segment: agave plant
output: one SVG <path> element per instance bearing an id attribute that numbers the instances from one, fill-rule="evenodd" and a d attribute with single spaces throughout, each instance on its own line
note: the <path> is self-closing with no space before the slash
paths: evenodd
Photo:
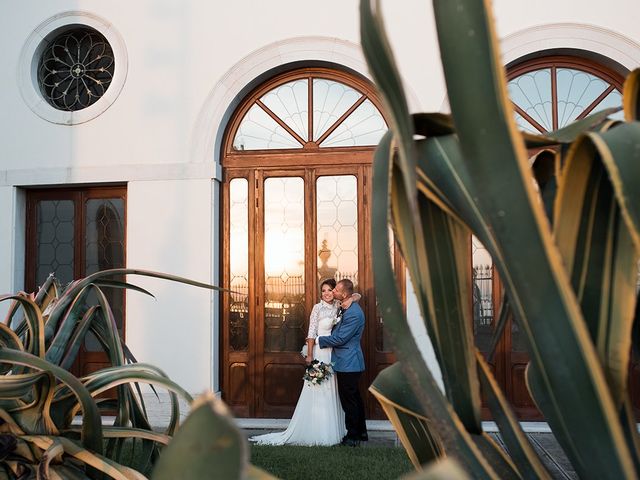
<path id="1" fill-rule="evenodd" d="M 179 414 L 178 395 L 191 402 L 191 396 L 156 367 L 138 362 L 120 339 L 111 307 L 104 292 L 105 288 L 126 288 L 149 294 L 146 290 L 119 279 L 126 274 L 144 275 L 212 289 L 217 287 L 166 274 L 131 269 L 116 269 L 100 272 L 73 282 L 62 289 L 51 275 L 35 295 L 23 293 L 1 296 L 0 301 L 13 301 L 6 319 L 0 328 L 0 478 L 103 478 L 103 474 L 113 478 L 139 479 L 157 462 L 161 447 L 169 443 L 178 426 Z M 269 478 L 262 472 L 248 465 L 246 443 L 221 401 L 205 397 L 196 404 L 186 422 L 187 427 L 163 457 L 162 467 L 155 470 L 154 478 L 178 478 L 177 474 L 166 475 L 180 467 L 184 478 L 205 478 L 201 475 L 185 475 L 191 470 L 183 463 L 186 458 L 190 467 L 209 468 L 210 472 L 222 472 L 225 478 L 239 478 L 244 474 L 258 478 Z M 78 379 L 69 371 L 88 332 L 94 333 L 107 355 L 111 366 Z M 140 388 L 140 382 L 170 391 L 170 422 L 163 432 L 154 432 L 147 416 Z M 102 426 L 102 413 L 117 413 L 112 425 Z M 117 394 L 114 401 L 99 394 L 115 387 Z M 91 293 L 95 294 L 97 305 L 88 305 Z M 80 427 L 74 425 L 74 417 L 82 414 Z M 184 445 L 198 455 L 184 453 Z"/>
<path id="2" fill-rule="evenodd" d="M 378 1 L 361 0 L 361 41 L 371 72 L 384 98 L 390 129 L 379 144 L 374 161 L 373 231 L 384 231 L 390 221 L 415 290 L 418 304 L 442 371 L 445 392 L 441 392 L 422 357 L 405 317 L 392 270 L 387 236 L 373 235 L 375 281 L 382 314 L 400 364 L 383 371 L 370 388 L 381 402 L 415 465 L 444 456 L 456 459 L 473 478 L 551 478 L 520 427 L 512 409 L 473 342 L 468 241 L 473 233 L 491 254 L 506 289 L 498 333 L 510 310 L 525 337 L 530 360 L 526 375 L 529 391 L 580 478 L 637 478 L 640 473 L 640 443 L 627 388 L 633 323 L 638 321 L 636 283 L 640 244 L 640 175 L 639 70 L 629 76 L 624 87 L 625 122 L 608 121 L 609 109 L 542 137 L 517 132 L 487 2 L 468 0 L 433 0 L 434 11 L 452 115 L 410 113 L 384 29 Z M 482 430 L 481 420 L 481 385 L 509 454 Z M 530 163 L 526 147 L 543 149 Z"/>

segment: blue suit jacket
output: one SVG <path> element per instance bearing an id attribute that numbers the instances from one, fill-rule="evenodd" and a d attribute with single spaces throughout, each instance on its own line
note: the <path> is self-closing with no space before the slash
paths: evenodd
<path id="1" fill-rule="evenodd" d="M 335 326 L 330 336 L 322 336 L 318 337 L 318 341 L 320 348 L 333 347 L 332 354 L 333 369 L 337 372 L 360 372 L 365 370 L 364 359 L 361 347 L 361 339 L 364 328 L 365 321 L 364 314 L 359 304 L 354 302 L 343 314 L 342 320 Z"/>

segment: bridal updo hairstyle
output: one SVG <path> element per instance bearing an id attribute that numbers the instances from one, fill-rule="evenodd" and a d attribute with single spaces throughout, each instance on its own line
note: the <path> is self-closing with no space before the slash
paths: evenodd
<path id="1" fill-rule="evenodd" d="M 323 286 L 326 285 L 330 286 L 332 290 L 336 287 L 336 280 L 331 278 L 328 278 L 323 281 L 320 286 L 320 291 L 322 291 Z"/>

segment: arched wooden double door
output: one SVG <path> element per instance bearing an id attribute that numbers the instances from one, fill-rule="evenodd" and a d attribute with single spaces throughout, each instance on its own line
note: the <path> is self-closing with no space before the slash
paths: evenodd
<path id="1" fill-rule="evenodd" d="M 305 341 L 311 309 L 319 300 L 319 284 L 323 278 L 350 278 L 363 296 L 361 302 L 367 321 L 362 343 L 367 367 L 362 384 L 363 392 L 380 370 L 394 361 L 385 344 L 382 321 L 377 317 L 370 259 L 370 204 L 371 162 L 375 146 L 386 129 L 374 92 L 365 80 L 325 68 L 299 70 L 278 76 L 252 93 L 239 107 L 228 129 L 224 150 L 223 215 L 223 285 L 234 292 L 222 296 L 222 348 L 221 369 L 223 397 L 239 417 L 290 417 L 302 387 L 304 363 L 299 352 Z M 373 397 L 368 397 L 368 416 L 373 417 L 381 415 Z"/>

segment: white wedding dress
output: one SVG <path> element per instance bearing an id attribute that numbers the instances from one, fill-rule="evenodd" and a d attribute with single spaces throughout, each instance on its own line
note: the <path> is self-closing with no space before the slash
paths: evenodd
<path id="1" fill-rule="evenodd" d="M 346 432 L 344 414 L 338 395 L 335 373 L 318 385 L 312 385 L 305 381 L 296 407 L 287 429 L 283 431 L 251 437 L 250 441 L 264 445 L 281 445 L 288 444 L 314 446 L 319 445 L 331 446 L 340 443 Z M 307 337 L 316 339 L 313 358 L 329 364 L 331 360 L 331 348 L 320 349 L 316 337 L 330 335 L 337 311 L 337 303 L 327 303 L 322 301 L 314 306 L 310 318 L 309 332 Z"/>

